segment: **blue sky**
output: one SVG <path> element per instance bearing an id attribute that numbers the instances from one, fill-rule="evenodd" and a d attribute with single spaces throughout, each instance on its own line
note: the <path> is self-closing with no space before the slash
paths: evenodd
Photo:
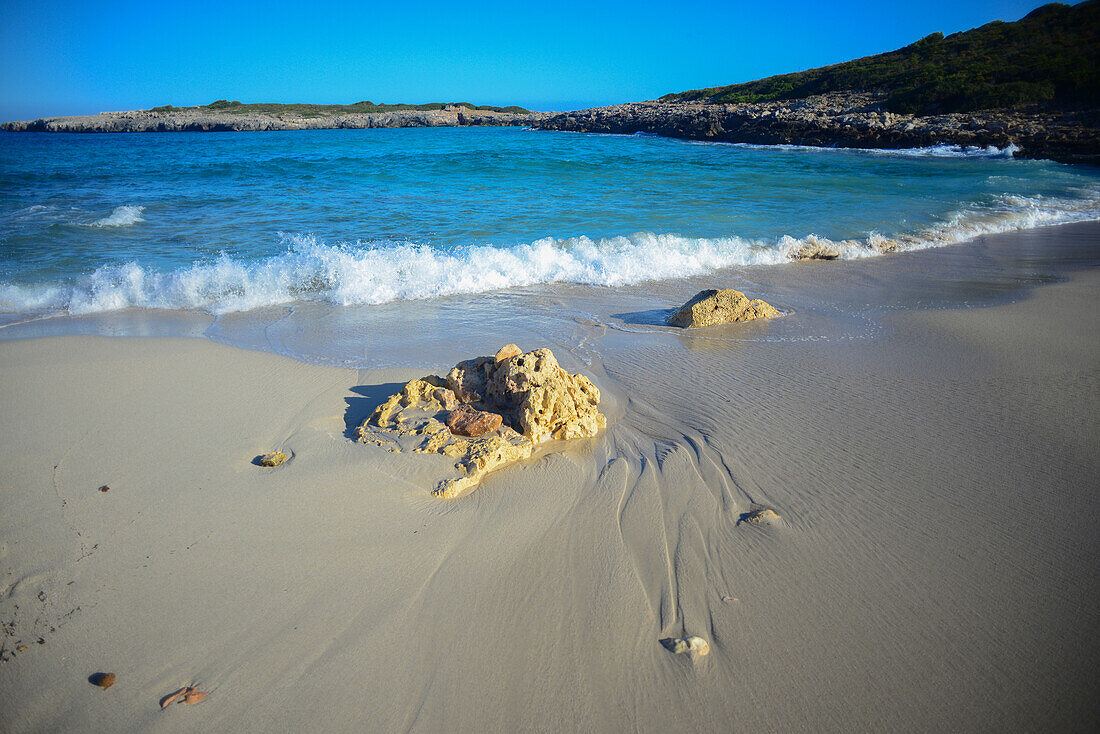
<path id="1" fill-rule="evenodd" d="M 776 0 L 772 2 L 631 1 L 627 2 L 537 2 L 333 1 L 283 3 L 278 0 L 162 3 L 157 1 L 0 0 L 0 120 L 201 103 L 219 99 L 317 103 L 467 101 L 479 104 L 518 104 L 535 109 L 567 109 L 649 99 L 668 92 L 731 83 L 833 63 L 900 47 L 934 31 L 956 32 L 997 19 L 1016 20 L 1043 3 L 1032 0 L 912 0 L 903 4 L 873 0 Z"/>

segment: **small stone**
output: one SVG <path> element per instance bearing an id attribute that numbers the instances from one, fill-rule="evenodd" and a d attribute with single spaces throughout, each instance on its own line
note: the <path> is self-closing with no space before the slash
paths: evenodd
<path id="1" fill-rule="evenodd" d="M 445 422 L 452 434 L 470 437 L 480 436 L 498 429 L 502 426 L 503 417 L 499 414 L 486 411 L 480 411 L 468 405 L 464 405 L 448 414 Z"/>
<path id="2" fill-rule="evenodd" d="M 27 650 L 29 648 L 25 645 L 19 645 L 15 648 L 17 652 L 23 652 Z"/>
<path id="3" fill-rule="evenodd" d="M 276 467 L 286 462 L 288 458 L 286 454 L 280 451 L 275 451 L 263 455 L 259 457 L 258 461 L 261 466 L 268 467 Z"/>
<path id="4" fill-rule="evenodd" d="M 90 677 L 90 680 L 93 684 L 107 690 L 115 683 L 116 677 L 115 673 L 97 673 Z"/>
<path id="5" fill-rule="evenodd" d="M 98 492 L 104 493 L 108 492 L 111 488 L 107 485 L 103 485 L 98 488 Z"/>
<path id="6" fill-rule="evenodd" d="M 160 705 L 163 710 L 173 703 L 178 701 L 182 702 L 183 698 L 187 695 L 197 691 L 192 687 L 188 686 L 175 691 L 175 692 L 164 697 L 160 701 Z"/>
<path id="7" fill-rule="evenodd" d="M 677 654 L 690 653 L 694 656 L 706 656 L 709 652 L 709 644 L 703 638 L 696 636 L 692 636 L 687 638 L 667 638 L 660 640 L 661 644 L 671 652 Z"/>
<path id="8" fill-rule="evenodd" d="M 739 522 L 756 523 L 766 523 L 770 524 L 780 520 L 780 516 L 772 510 L 767 508 L 761 508 L 744 514 L 740 517 Z"/>
<path id="9" fill-rule="evenodd" d="M 521 354 L 522 354 L 522 350 L 515 344 L 508 344 L 501 348 L 495 355 L 495 362 L 498 364 Z"/>

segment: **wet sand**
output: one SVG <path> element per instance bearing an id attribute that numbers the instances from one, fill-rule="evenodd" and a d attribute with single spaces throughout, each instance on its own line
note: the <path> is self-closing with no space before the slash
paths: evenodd
<path id="1" fill-rule="evenodd" d="M 321 366 L 199 339 L 45 335 L 55 324 L 20 327 L 25 338 L 0 342 L 0 622 L 4 622 L 0 715 L 3 731 L 274 730 L 901 731 L 1092 730 L 1100 719 L 1095 678 L 1100 436 L 1100 226 L 1088 223 L 985 238 L 973 244 L 864 261 L 759 268 L 618 290 L 561 286 L 375 310 L 389 317 L 383 326 L 303 309 L 266 323 L 264 315 L 219 320 L 206 336 L 325 361 L 324 339 L 362 340 L 361 369 Z M 351 429 L 402 382 L 507 343 L 552 347 L 565 367 L 588 374 L 603 391 L 607 433 L 493 475 L 463 500 L 441 501 L 429 495 L 445 457 L 397 455 L 353 442 Z M 663 313 L 701 288 L 733 286 L 790 311 L 778 321 L 683 332 L 660 326 Z M 158 698 L 188 683 L 214 692 L 199 705 L 159 710 Z M 659 638 L 699 634 L 711 643 L 704 659 L 668 653 Z M 252 458 L 276 448 L 293 455 L 282 468 L 260 469 Z M 738 523 L 744 512 L 772 507 L 782 518 L 774 525 Z M 100 670 L 118 675 L 107 692 L 86 682 Z"/>

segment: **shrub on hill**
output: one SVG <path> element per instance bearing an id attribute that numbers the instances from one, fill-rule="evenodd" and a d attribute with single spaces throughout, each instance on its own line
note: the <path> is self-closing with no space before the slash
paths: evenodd
<path id="1" fill-rule="evenodd" d="M 1038 105 L 1057 108 L 1091 107 L 1100 104 L 1100 0 L 1090 0 L 1075 6 L 1053 3 L 1040 7 L 1017 22 L 995 21 L 972 30 L 945 36 L 936 32 L 902 49 L 821 68 L 770 77 L 752 82 L 666 95 L 660 101 L 700 101 L 716 103 L 754 102 L 795 99 L 835 91 L 884 92 L 887 109 L 894 112 L 926 114 Z"/>

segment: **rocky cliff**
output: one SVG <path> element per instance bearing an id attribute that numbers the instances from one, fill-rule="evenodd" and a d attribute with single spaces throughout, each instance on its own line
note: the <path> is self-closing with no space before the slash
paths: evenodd
<path id="1" fill-rule="evenodd" d="M 885 96 L 867 93 L 830 93 L 797 100 L 731 104 L 680 102 L 643 102 L 554 114 L 530 123 L 537 129 L 626 134 L 647 133 L 684 139 L 757 144 L 790 144 L 835 147 L 866 148 L 911 148 L 945 144 L 972 146 L 1018 147 L 1017 156 L 1076 162 L 1100 162 L 1100 110 L 1058 112 L 999 110 L 922 116 L 890 113 L 884 107 Z"/>

